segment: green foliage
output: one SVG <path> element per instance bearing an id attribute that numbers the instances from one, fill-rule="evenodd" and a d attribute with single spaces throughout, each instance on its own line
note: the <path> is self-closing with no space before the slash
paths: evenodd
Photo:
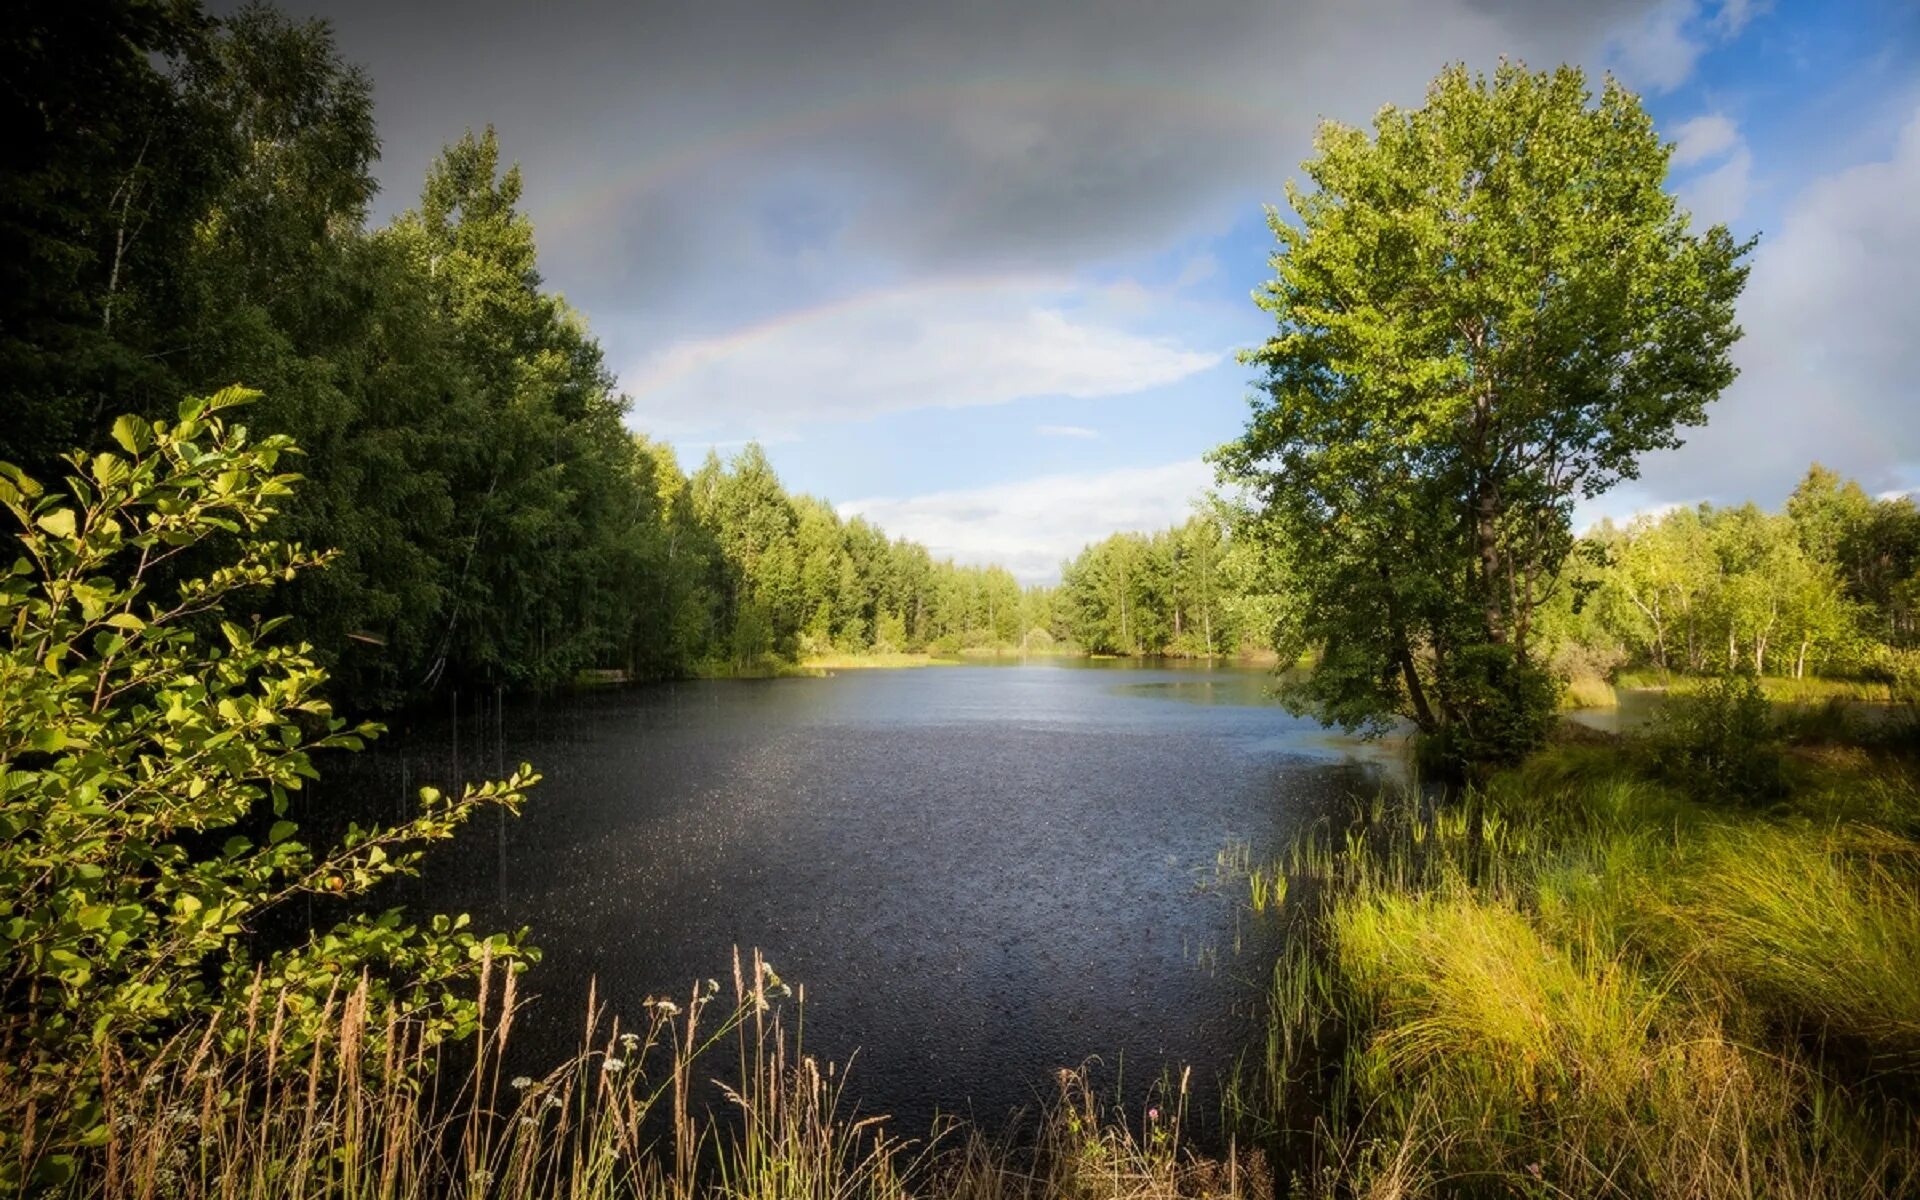
<path id="1" fill-rule="evenodd" d="M 261 593 L 325 562 L 328 556 L 262 535 L 298 478 L 278 469 L 295 447 L 280 434 L 257 439 L 223 415 L 254 394 L 231 389 L 182 403 L 173 422 L 122 416 L 113 425 L 114 450 L 70 455 L 65 494 L 48 490 L 19 468 L 0 464 L 0 499 L 18 523 L 22 556 L 0 576 L 0 961 L 4 975 L 7 1090 L 32 1105 L 36 1120 L 0 1135 L 0 1181 L 20 1184 L 33 1169 L 57 1172 L 76 1148 L 103 1136 L 96 1082 L 104 1054 L 133 1054 L 198 1019 L 245 1011 L 249 994 L 281 995 L 293 1016 L 278 1033 L 285 1063 L 301 1061 L 329 996 L 361 976 L 374 997 L 413 1014 L 430 1040 L 470 1031 L 474 1012 L 455 986 L 483 951 L 509 960 L 522 954 L 515 938 L 480 938 L 446 917 L 415 929 L 394 914 L 350 916 L 283 950 L 255 945 L 263 915 L 293 899 L 360 896 L 385 878 L 415 870 L 425 849 L 486 807 L 517 809 L 536 776 L 528 769 L 451 797 L 423 789 L 419 814 L 395 826 L 349 827 L 336 846 L 309 847 L 288 818 L 289 797 L 314 776 L 313 751 L 356 747 L 375 727 L 344 725 L 319 693 L 326 678 L 305 647 L 271 640 L 286 618 L 242 617 Z M 228 1039 L 260 1032 L 229 1021 Z"/>
<path id="2" fill-rule="evenodd" d="M 1783 750 L 1771 717 L 1771 706 L 1757 679 L 1746 673 L 1730 673 L 1711 680 L 1701 687 L 1672 697 L 1656 711 L 1649 745 L 1654 763 L 1665 776 L 1694 795 L 1713 800 L 1757 804 L 1774 800 L 1784 793 Z"/>
<path id="3" fill-rule="evenodd" d="M 1458 662 L 1471 673 L 1472 647 L 1502 643 L 1530 662 L 1534 612 L 1552 592 L 1572 543 L 1572 504 L 1632 475 L 1642 452 L 1678 443 L 1677 427 L 1702 421 L 1705 407 L 1731 379 L 1732 305 L 1744 282 L 1743 247 L 1718 226 L 1697 235 L 1664 187 L 1668 155 L 1636 98 L 1610 80 L 1595 100 L 1578 69 L 1536 74 L 1506 63 L 1488 80 L 1451 67 L 1434 82 L 1422 108 L 1381 110 L 1372 131 L 1324 125 L 1305 169 L 1315 189 L 1288 191 L 1298 222 L 1272 214 L 1276 275 L 1259 297 L 1279 329 L 1251 359 L 1267 373 L 1245 436 L 1218 452 L 1224 471 L 1256 492 L 1270 533 L 1288 547 L 1306 644 L 1322 648 L 1321 667 L 1296 696 L 1304 706 L 1344 726 L 1375 728 L 1400 713 L 1431 734 L 1471 718 L 1440 699 L 1477 691 L 1448 684 Z"/>
<path id="4" fill-rule="evenodd" d="M 1469 767 L 1513 765 L 1543 743 L 1557 721 L 1559 682 L 1547 671 L 1520 658 L 1511 645 L 1485 644 L 1464 647 L 1457 651 L 1447 674 L 1442 678 L 1438 698 L 1442 709 L 1459 715 L 1439 727 L 1422 748 L 1422 759 L 1449 772 Z"/>
<path id="5" fill-rule="evenodd" d="M 1092 652 L 1207 657 L 1271 651 L 1282 605 L 1280 575 L 1258 541 L 1244 532 L 1252 515 L 1209 501 L 1184 523 L 1152 534 L 1117 533 L 1087 548 L 1063 566 L 1054 634 Z"/>
<path id="6" fill-rule="evenodd" d="M 1554 648 L 1555 660 L 1572 664 L 1643 665 L 1662 673 L 1704 675 L 1737 669 L 1804 682 L 1819 672 L 1892 681 L 1913 637 L 1906 591 L 1894 582 L 1920 571 L 1920 519 L 1907 498 L 1873 501 L 1856 485 L 1815 464 L 1780 513 L 1768 514 L 1751 505 L 1681 509 L 1618 526 L 1605 522 L 1580 542 L 1581 553 L 1569 572 L 1578 588 L 1543 609 L 1542 633 Z"/>

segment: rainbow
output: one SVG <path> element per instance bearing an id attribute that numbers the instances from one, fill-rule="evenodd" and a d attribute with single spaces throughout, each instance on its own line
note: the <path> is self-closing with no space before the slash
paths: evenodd
<path id="1" fill-rule="evenodd" d="M 722 335 L 676 343 L 666 361 L 656 360 L 648 371 L 623 380 L 623 389 L 636 398 L 658 389 L 768 337 L 836 316 L 885 307 L 906 300 L 945 295 L 954 296 L 1018 288 L 1040 291 L 1063 290 L 1072 284 L 1068 276 L 1033 273 L 1007 273 L 969 276 L 874 288 L 806 307 L 787 310 L 759 322 L 735 328 Z"/>

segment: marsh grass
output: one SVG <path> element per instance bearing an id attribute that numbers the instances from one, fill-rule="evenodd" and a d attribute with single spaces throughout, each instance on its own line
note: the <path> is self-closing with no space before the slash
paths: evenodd
<path id="1" fill-rule="evenodd" d="M 808 655 L 799 660 L 799 668 L 809 671 L 863 670 L 871 669 L 898 669 L 957 664 L 962 660 L 956 656 L 937 656 L 931 653 L 887 652 L 873 651 L 860 653 L 842 652 Z"/>
<path id="2" fill-rule="evenodd" d="M 1920 1056 L 1920 843 L 1912 838 L 1920 797 L 1907 766 L 1867 751 L 1793 763 L 1790 796 L 1767 810 L 1710 804 L 1661 779 L 1635 745 L 1563 745 L 1463 796 L 1437 802 L 1414 791 L 1365 799 L 1344 822 L 1326 822 L 1302 836 L 1272 870 L 1295 885 L 1282 919 L 1306 930 L 1273 971 L 1265 1045 L 1249 1053 L 1226 1090 L 1228 1115 L 1273 1147 L 1300 1194 L 1356 1196 L 1902 1196 L 1920 1191 L 1920 1125 L 1914 1106 Z"/>
<path id="3" fill-rule="evenodd" d="M 1817 704 L 1832 700 L 1889 703 L 1907 699 L 1897 683 L 1874 679 L 1805 676 L 1801 677 L 1764 676 L 1758 682 L 1767 699 L 1778 703 Z M 1630 690 L 1661 690 L 1684 694 L 1697 690 L 1715 676 L 1700 676 L 1646 669 L 1617 671 L 1612 680 L 1614 688 Z"/>
<path id="4" fill-rule="evenodd" d="M 1618 704 L 1618 697 L 1613 685 L 1604 678 L 1593 676 L 1575 676 L 1568 679 L 1561 692 L 1560 707 L 1567 710 L 1615 708 Z"/>

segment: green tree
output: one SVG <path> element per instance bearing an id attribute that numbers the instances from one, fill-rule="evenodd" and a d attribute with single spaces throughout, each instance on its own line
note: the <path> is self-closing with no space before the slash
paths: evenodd
<path id="1" fill-rule="evenodd" d="M 1246 433 L 1218 453 L 1226 473 L 1254 489 L 1292 553 L 1305 601 L 1303 636 L 1321 648 L 1321 664 L 1297 700 L 1345 727 L 1375 727 L 1401 713 L 1472 761 L 1480 727 L 1545 729 L 1542 721 L 1486 710 L 1504 696 L 1541 694 L 1529 648 L 1531 613 L 1550 593 L 1571 543 L 1572 504 L 1634 474 L 1639 454 L 1672 444 L 1732 379 L 1733 303 L 1744 283 L 1743 246 L 1718 225 L 1698 235 L 1664 186 L 1669 155 L 1636 98 L 1610 79 L 1596 100 L 1576 68 L 1538 74 L 1504 63 L 1489 80 L 1454 66 L 1437 77 L 1419 109 L 1383 108 L 1371 133 L 1329 123 L 1305 167 L 1313 190 L 1288 189 L 1297 224 L 1272 213 L 1276 275 L 1259 297 L 1279 330 L 1251 359 L 1266 371 Z M 1525 742 L 1501 735 L 1498 757 Z"/>
<path id="2" fill-rule="evenodd" d="M 319 693 L 325 678 L 303 645 L 274 644 L 270 636 L 283 619 L 240 621 L 238 599 L 322 564 L 327 557 L 260 535 L 298 478 L 277 469 L 294 447 L 281 435 L 255 440 L 220 414 L 252 396 L 232 388 L 209 399 L 184 401 L 173 423 L 124 416 L 112 427 L 117 450 L 71 455 L 66 495 L 51 492 L 18 468 L 0 464 L 0 499 L 18 524 L 22 558 L 0 575 L 0 1021 L 6 1089 L 33 1109 L 0 1129 L 0 1185 L 61 1176 L 98 1130 L 100 1055 L 141 1050 L 192 1022 L 243 1011 L 254 987 L 303 998 L 281 1043 L 296 1062 L 312 1033 L 296 1014 L 314 1015 L 342 980 L 364 975 L 374 997 L 421 1015 L 431 1039 L 470 1030 L 474 1011 L 453 985 L 471 971 L 483 944 L 458 922 L 437 917 L 426 930 L 404 925 L 398 913 L 348 917 L 286 950 L 258 956 L 248 939 L 265 913 L 298 898 L 359 896 L 384 878 L 416 868 L 426 842 L 444 839 L 481 808 L 517 809 L 536 777 L 527 769 L 454 798 L 423 789 L 419 815 L 394 827 L 349 827 L 337 846 L 309 848 L 287 816 L 290 795 L 313 777 L 312 751 L 357 745 L 374 727 L 347 728 Z M 203 574 L 169 573 L 168 564 L 230 534 L 244 535 L 238 551 Z M 484 944 L 509 959 L 519 954 L 516 941 L 495 937 Z M 246 1037 L 245 1021 L 233 1021 L 222 1036 Z"/>

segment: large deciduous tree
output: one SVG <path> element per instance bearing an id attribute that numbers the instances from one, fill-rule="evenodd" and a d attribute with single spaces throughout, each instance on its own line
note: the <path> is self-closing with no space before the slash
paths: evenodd
<path id="1" fill-rule="evenodd" d="M 1453 66 L 1436 78 L 1421 108 L 1383 108 L 1370 132 L 1328 123 L 1305 170 L 1313 187 L 1288 189 L 1295 220 L 1272 213 L 1275 276 L 1258 297 L 1279 328 L 1250 359 L 1266 371 L 1246 433 L 1218 454 L 1225 471 L 1256 491 L 1275 530 L 1290 543 L 1306 605 L 1298 634 L 1321 649 L 1321 667 L 1300 693 L 1301 704 L 1347 727 L 1376 727 L 1403 713 L 1466 759 L 1511 757 L 1544 733 L 1544 677 L 1529 655 L 1531 613 L 1553 590 L 1570 545 L 1573 503 L 1634 475 L 1640 454 L 1674 444 L 1733 377 L 1734 302 L 1746 278 L 1745 251 L 1721 225 L 1698 233 L 1664 186 L 1670 153 L 1635 97 L 1610 79 L 1595 98 L 1577 68 L 1538 74 L 1504 63 L 1490 79 Z"/>

